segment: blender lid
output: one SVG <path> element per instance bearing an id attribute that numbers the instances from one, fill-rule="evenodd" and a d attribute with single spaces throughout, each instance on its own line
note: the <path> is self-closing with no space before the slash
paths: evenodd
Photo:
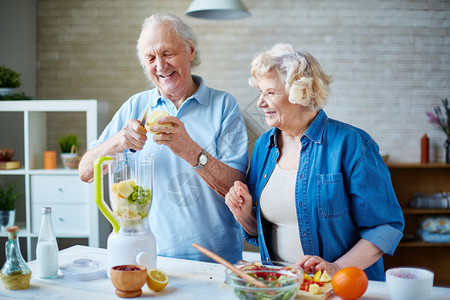
<path id="1" fill-rule="evenodd" d="M 72 280 L 84 281 L 93 280 L 100 278 L 106 277 L 106 272 L 102 263 L 100 262 L 85 258 L 80 259 L 75 259 L 73 262 L 60 266 L 60 271 L 64 274 L 65 278 Z"/>

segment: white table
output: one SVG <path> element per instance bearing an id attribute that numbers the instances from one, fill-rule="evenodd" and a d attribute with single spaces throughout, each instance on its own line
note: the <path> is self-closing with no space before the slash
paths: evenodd
<path id="1" fill-rule="evenodd" d="M 181 300 L 179 299 L 206 300 L 237 299 L 229 288 L 224 284 L 225 274 L 225 267 L 219 264 L 169 258 L 163 257 L 158 257 L 157 262 L 158 267 L 166 272 L 169 276 L 170 280 L 168 285 L 163 291 L 156 293 L 149 290 L 146 285 L 142 288 L 143 294 L 136 299 L 154 299 Z M 84 300 L 99 299 L 123 299 L 115 295 L 115 288 L 107 277 L 91 281 L 74 281 L 64 278 L 61 273 L 56 279 L 41 279 L 36 274 L 36 261 L 28 263 L 33 272 L 30 288 L 26 290 L 6 290 L 1 283 L 0 299 L 43 299 L 47 300 L 58 299 L 80 299 Z M 60 251 L 60 265 L 71 262 L 79 258 L 87 258 L 100 261 L 106 265 L 107 257 L 105 249 L 82 246 L 76 246 Z M 370 281 L 368 289 L 361 299 L 374 300 L 389 299 L 385 282 Z M 431 299 L 450 300 L 450 288 L 433 287 Z M 259 259 L 259 254 L 244 252 L 244 260 L 255 260 Z"/>

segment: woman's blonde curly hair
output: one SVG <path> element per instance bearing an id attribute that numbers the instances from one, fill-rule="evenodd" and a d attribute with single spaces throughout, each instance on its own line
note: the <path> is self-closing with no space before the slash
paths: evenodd
<path id="1" fill-rule="evenodd" d="M 257 55 L 252 62 L 251 67 L 251 76 L 248 81 L 251 86 L 258 87 L 258 82 L 270 73 L 275 72 L 281 81 L 285 86 L 285 90 L 289 95 L 289 102 L 296 103 L 308 107 L 314 111 L 318 111 L 326 106 L 329 93 L 329 86 L 333 80 L 331 76 L 324 73 L 318 61 L 309 53 L 296 50 L 291 44 L 276 44 L 270 49 Z"/>

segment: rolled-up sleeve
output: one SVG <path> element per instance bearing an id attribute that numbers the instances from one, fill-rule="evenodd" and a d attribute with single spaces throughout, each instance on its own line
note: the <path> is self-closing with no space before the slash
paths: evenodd
<path id="1" fill-rule="evenodd" d="M 387 254 L 392 255 L 403 235 L 404 221 L 402 210 L 399 204 L 392 185 L 389 171 L 386 165 L 378 153 L 378 147 L 373 143 L 371 143 L 352 172 L 350 189 L 353 200 L 353 216 L 360 230 L 361 237 L 371 242 Z"/>
<path id="2" fill-rule="evenodd" d="M 391 226 L 391 225 L 386 224 L 384 225 L 378 226 L 374 228 L 362 230 L 361 235 L 362 238 L 368 240 L 382 250 L 385 254 L 393 255 L 394 252 L 403 235 L 401 231 Z"/>

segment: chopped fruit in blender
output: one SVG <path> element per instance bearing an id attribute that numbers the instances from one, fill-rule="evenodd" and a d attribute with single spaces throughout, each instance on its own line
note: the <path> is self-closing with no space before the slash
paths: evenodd
<path id="1" fill-rule="evenodd" d="M 135 220 L 147 217 L 151 200 L 152 193 L 150 189 L 137 185 L 136 180 L 131 179 L 112 184 L 111 191 L 111 204 L 114 215 L 120 219 L 126 219 Z"/>
<path id="2" fill-rule="evenodd" d="M 146 131 L 156 134 L 160 132 L 155 132 L 150 130 L 149 127 L 153 125 L 163 125 L 158 123 L 158 120 L 162 117 L 166 116 L 170 116 L 167 112 L 160 110 L 153 110 L 147 119 L 145 126 Z M 170 124 L 166 124 L 165 127 L 169 127 L 172 125 Z"/>
<path id="3" fill-rule="evenodd" d="M 125 198 L 126 198 L 131 194 L 133 193 L 134 189 L 132 189 L 136 186 L 136 182 L 134 179 L 130 179 L 128 180 L 122 181 L 118 183 L 117 188 L 118 192 Z"/>

